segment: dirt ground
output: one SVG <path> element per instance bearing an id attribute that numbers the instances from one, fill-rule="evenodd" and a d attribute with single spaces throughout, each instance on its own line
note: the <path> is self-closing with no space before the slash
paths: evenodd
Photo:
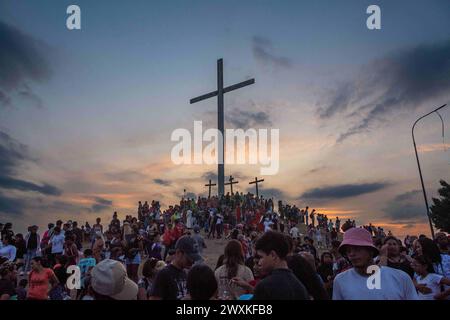
<path id="1" fill-rule="evenodd" d="M 205 259 L 205 263 L 214 270 L 217 263 L 217 261 L 221 254 L 223 254 L 225 246 L 228 241 L 229 240 L 225 240 L 222 236 L 222 239 L 207 239 L 206 235 L 203 232 L 202 235 L 204 237 L 207 248 L 204 249 L 202 255 Z"/>
<path id="2" fill-rule="evenodd" d="M 223 252 L 228 240 L 225 240 L 222 236 L 222 239 L 207 239 L 207 235 L 202 232 L 202 236 L 204 237 L 207 248 L 203 250 L 203 256 L 205 259 L 205 263 L 209 266 L 214 270 L 218 259 Z M 298 226 L 300 232 L 304 237 L 306 234 L 306 226 L 300 223 Z M 325 248 L 319 248 L 315 247 L 319 250 L 318 251 L 319 256 L 322 252 L 328 250 Z M 342 234 L 339 234 L 338 238 L 342 241 Z M 325 235 L 323 233 L 322 237 L 325 239 Z M 287 230 L 284 231 L 287 232 Z"/>

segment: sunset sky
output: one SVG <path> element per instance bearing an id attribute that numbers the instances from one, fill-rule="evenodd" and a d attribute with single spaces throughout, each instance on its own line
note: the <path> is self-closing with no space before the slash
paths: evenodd
<path id="1" fill-rule="evenodd" d="M 122 217 L 134 213 L 138 200 L 160 200 L 164 207 L 177 202 L 186 188 L 188 195 L 207 194 L 206 182 L 211 178 L 216 181 L 216 165 L 176 165 L 171 162 L 171 133 L 178 128 L 193 130 L 194 121 L 202 120 L 205 127 L 216 127 L 217 101 L 213 99 L 190 105 L 189 99 L 216 89 L 216 60 L 224 58 L 224 81 L 226 86 L 252 78 L 257 79 L 255 84 L 225 95 L 226 128 L 272 128 L 280 130 L 280 169 L 277 175 L 265 177 L 260 190 L 263 195 L 303 207 L 308 205 L 331 217 L 353 218 L 360 224 L 372 222 L 400 236 L 429 232 L 411 136 L 411 126 L 418 117 L 450 101 L 450 4 L 449 0 L 405 1 L 209 1 L 1 0 L 0 5 L 0 222 L 12 221 L 16 231 L 24 231 L 28 225 L 37 224 L 42 228 L 59 218 L 93 222 L 98 215 L 109 221 L 114 210 Z M 440 179 L 450 181 L 450 107 L 441 111 L 445 124 L 445 137 L 443 141 L 439 116 L 432 115 L 420 122 L 415 131 L 429 199 L 436 197 Z M 240 183 L 234 188 L 244 192 L 255 190 L 247 183 L 259 175 L 260 165 L 230 165 L 225 167 L 225 175 L 234 175 Z M 73 3 L 81 7 L 82 29 L 69 31 L 66 27 L 66 8 Z M 366 9 L 372 3 L 381 7 L 382 30 L 368 30 Z"/>

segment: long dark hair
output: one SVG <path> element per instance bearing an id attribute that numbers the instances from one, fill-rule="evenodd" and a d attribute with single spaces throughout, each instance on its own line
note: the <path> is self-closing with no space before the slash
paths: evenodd
<path id="1" fill-rule="evenodd" d="M 227 275 L 229 279 L 237 276 L 239 265 L 244 265 L 244 258 L 243 253 L 242 246 L 240 242 L 236 240 L 232 240 L 225 246 L 224 256 L 224 260 L 227 271 Z"/>
<path id="2" fill-rule="evenodd" d="M 142 271 L 142 275 L 146 278 L 152 278 L 154 277 L 156 273 L 155 270 L 156 265 L 159 260 L 155 258 L 150 258 L 144 263 Z"/>
<path id="3" fill-rule="evenodd" d="M 420 244 L 422 248 L 422 254 L 428 258 L 432 263 L 436 263 L 440 264 L 442 260 L 442 259 L 439 248 L 431 239 L 427 238 L 419 238 L 418 241 Z"/>
<path id="4" fill-rule="evenodd" d="M 427 272 L 430 273 L 435 273 L 435 271 L 433 265 L 431 261 L 427 256 L 423 255 L 414 255 L 413 258 L 414 259 L 422 265 L 423 265 L 427 267 Z"/>
<path id="5" fill-rule="evenodd" d="M 189 272 L 187 276 L 187 281 L 186 286 L 192 300 L 208 300 L 212 298 L 217 291 L 218 287 L 217 281 L 213 272 L 210 267 L 204 264 L 197 264 L 192 267 Z"/>
<path id="6" fill-rule="evenodd" d="M 224 257 L 224 254 L 223 254 L 221 255 L 220 255 L 217 261 L 215 269 L 216 270 L 223 265 L 225 255 Z"/>
<path id="7" fill-rule="evenodd" d="M 329 300 L 329 297 L 325 289 L 319 279 L 318 274 L 314 270 L 310 263 L 302 256 L 298 254 L 287 258 L 288 266 L 293 272 L 300 282 L 304 285 L 310 296 L 312 296 L 314 300 Z"/>

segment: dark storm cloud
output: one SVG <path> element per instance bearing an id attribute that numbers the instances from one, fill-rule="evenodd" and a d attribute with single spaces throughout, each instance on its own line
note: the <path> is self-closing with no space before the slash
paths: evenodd
<path id="1" fill-rule="evenodd" d="M 352 197 L 374 192 L 387 188 L 391 184 L 383 182 L 378 182 L 374 183 L 350 184 L 337 185 L 333 186 L 328 186 L 317 188 L 310 189 L 303 193 L 299 198 L 302 199 L 340 199 Z"/>
<path id="2" fill-rule="evenodd" d="M 25 212 L 25 202 L 20 199 L 8 197 L 4 195 L 0 192 L 0 213 L 3 215 L 23 215 Z"/>
<path id="3" fill-rule="evenodd" d="M 0 131 L 0 175 L 4 176 L 8 176 L 14 174 L 19 163 L 25 160 L 32 160 L 29 154 L 28 149 L 25 145 L 20 143 L 8 135 L 7 133 Z"/>
<path id="4" fill-rule="evenodd" d="M 91 208 L 84 206 L 64 201 L 53 201 L 53 202 L 39 206 L 39 208 L 43 209 L 47 209 L 51 211 L 65 213 L 73 213 L 75 214 L 83 212 L 87 212 L 91 211 Z"/>
<path id="5" fill-rule="evenodd" d="M 42 106 L 42 102 L 32 91 L 28 85 L 29 81 L 37 82 L 41 82 L 50 78 L 51 72 L 50 65 L 46 57 L 43 53 L 46 49 L 46 45 L 25 34 L 19 30 L 1 21 L 0 22 L 0 95 L 0 106 L 6 106 L 11 104 L 11 93 L 17 91 L 19 95 L 35 102 L 38 106 Z"/>
<path id="6" fill-rule="evenodd" d="M 96 203 L 104 205 L 110 206 L 114 203 L 110 200 L 109 200 L 99 197 L 95 197 L 94 199 Z"/>
<path id="7" fill-rule="evenodd" d="M 226 115 L 226 120 L 232 127 L 236 128 L 245 129 L 257 127 L 262 126 L 271 126 L 272 122 L 268 113 L 264 111 L 250 111 L 238 109 L 231 109 Z"/>
<path id="8" fill-rule="evenodd" d="M 259 103 L 253 100 L 249 100 L 238 105 L 236 104 L 231 104 L 225 113 L 225 117 L 226 127 L 246 130 L 250 128 L 270 127 L 273 125 L 272 116 L 273 105 L 267 105 Z M 204 128 L 215 128 L 217 124 L 217 113 L 213 111 L 209 111 L 205 113 Z"/>
<path id="9" fill-rule="evenodd" d="M 111 200 L 109 200 L 99 197 L 94 197 L 94 200 L 95 202 L 91 207 L 89 211 L 98 212 L 111 208 L 113 203 Z"/>
<path id="10" fill-rule="evenodd" d="M 38 192 L 45 195 L 58 196 L 62 194 L 62 191 L 56 187 L 46 183 L 42 183 L 42 185 L 16 178 L 15 176 L 20 166 L 24 162 L 35 162 L 36 160 L 31 157 L 27 147 L 14 139 L 4 132 L 0 131 L 0 188 L 7 189 L 12 189 L 26 192 L 31 191 Z"/>
<path id="11" fill-rule="evenodd" d="M 41 98 L 33 92 L 29 86 L 25 86 L 18 92 L 18 96 L 30 102 L 35 106 L 40 109 L 44 108 L 43 107 L 43 103 Z"/>
<path id="12" fill-rule="evenodd" d="M 161 179 L 157 178 L 158 179 L 154 179 L 153 182 L 159 185 L 166 186 L 170 186 L 171 184 L 172 183 L 168 180 Z"/>
<path id="13" fill-rule="evenodd" d="M 415 110 L 422 104 L 430 99 L 439 97 L 449 92 L 450 86 L 450 40 L 442 43 L 422 45 L 395 52 L 373 61 L 361 69 L 357 77 L 352 80 L 340 85 L 337 90 L 329 94 L 328 101 L 323 107 L 319 108 L 319 117 L 325 119 L 340 114 L 359 118 L 355 125 L 350 126 L 348 130 L 342 133 L 336 141 L 341 142 L 353 135 L 369 130 L 391 115 L 402 111 Z"/>
<path id="14" fill-rule="evenodd" d="M 413 222 L 424 222 L 426 219 L 426 211 L 425 206 L 421 199 L 420 195 L 422 191 L 420 190 L 412 190 L 395 196 L 392 200 L 387 203 L 387 206 L 382 210 L 386 213 L 385 217 L 398 223 L 399 220 L 410 223 Z"/>
<path id="15" fill-rule="evenodd" d="M 217 173 L 210 171 L 208 172 L 207 172 L 202 175 L 202 179 L 205 180 L 212 180 L 213 183 L 218 181 L 216 180 L 218 180 Z"/>
<path id="16" fill-rule="evenodd" d="M 11 100 L 6 94 L 1 91 L 1 88 L 0 91 L 0 106 L 11 106 Z"/>
<path id="17" fill-rule="evenodd" d="M 402 194 L 397 195 L 394 199 L 394 201 L 403 201 L 408 200 L 417 199 L 417 196 L 423 191 L 419 190 L 411 190 L 413 191 L 406 192 Z"/>
<path id="18" fill-rule="evenodd" d="M 290 198 L 282 189 L 276 188 L 263 188 L 260 183 L 258 187 L 259 191 L 259 195 L 261 196 L 261 195 L 266 199 L 273 198 L 275 202 L 275 200 L 285 200 Z M 249 192 L 253 194 L 256 194 L 256 188 L 254 184 L 247 188 L 247 192 Z"/>
<path id="19" fill-rule="evenodd" d="M 418 221 L 416 220 L 421 220 L 422 222 L 426 220 L 426 209 L 424 204 L 420 205 L 419 203 L 406 203 L 390 202 L 384 210 L 386 217 L 392 220 L 404 220 L 408 221 L 413 220 Z"/>
<path id="20" fill-rule="evenodd" d="M 61 190 L 51 185 L 46 184 L 40 185 L 30 182 L 16 179 L 8 177 L 0 176 L 0 187 L 6 189 L 13 189 L 23 191 L 31 191 L 38 192 L 45 195 L 49 195 L 58 196 L 62 194 Z"/>
<path id="21" fill-rule="evenodd" d="M 290 68 L 292 65 L 292 61 L 285 57 L 279 56 L 273 53 L 273 47 L 272 43 L 269 39 L 259 36 L 254 36 L 252 39 L 252 48 L 253 54 L 256 60 L 261 63 L 265 65 L 271 65 L 280 68 Z"/>

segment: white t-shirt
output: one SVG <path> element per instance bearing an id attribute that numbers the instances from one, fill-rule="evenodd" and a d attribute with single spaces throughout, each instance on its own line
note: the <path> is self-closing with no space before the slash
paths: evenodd
<path id="1" fill-rule="evenodd" d="M 271 227 L 270 226 L 274 224 L 272 221 L 264 221 L 264 231 L 266 232 L 271 230 Z"/>
<path id="2" fill-rule="evenodd" d="M 316 234 L 316 238 L 319 242 L 322 238 L 322 237 L 320 229 L 317 229 L 315 233 Z"/>
<path id="3" fill-rule="evenodd" d="M 299 237 L 299 229 L 296 227 L 292 227 L 290 230 L 290 235 L 293 236 L 291 237 L 295 239 Z"/>
<path id="4" fill-rule="evenodd" d="M 414 284 L 408 274 L 400 270 L 384 266 L 380 267 L 380 288 L 369 289 L 367 283 L 369 278 L 361 275 L 353 268 L 345 271 L 337 275 L 334 281 L 333 288 L 333 300 L 417 300 L 418 298 Z"/>
<path id="5" fill-rule="evenodd" d="M 51 253 L 63 253 L 65 237 L 64 235 L 60 233 L 59 235 L 53 235 L 50 241 L 51 241 L 52 246 L 51 251 Z"/>
<path id="6" fill-rule="evenodd" d="M 16 256 L 16 252 L 17 250 L 15 246 L 11 245 L 7 245 L 0 248 L 0 257 L 3 257 L 8 259 L 8 261 L 12 262 L 15 260 Z"/>
<path id="7" fill-rule="evenodd" d="M 246 293 L 246 292 L 243 288 L 238 286 L 233 283 L 229 283 L 231 279 L 228 278 L 228 274 L 227 267 L 224 265 L 220 266 L 215 272 L 215 276 L 218 284 L 219 293 L 222 293 L 224 290 L 229 291 L 235 295 L 235 297 L 238 297 Z M 248 267 L 243 265 L 238 266 L 237 276 L 247 282 L 254 280 L 253 273 Z"/>
<path id="8" fill-rule="evenodd" d="M 434 273 L 429 273 L 426 277 L 422 278 L 422 277 L 416 274 L 414 274 L 414 278 L 417 282 L 419 284 L 425 284 L 428 288 L 432 290 L 432 292 L 428 294 L 424 294 L 420 292 L 418 292 L 418 296 L 420 300 L 434 300 L 434 296 L 439 293 L 441 292 L 440 280 L 441 281 L 443 277 L 444 276 Z"/>

